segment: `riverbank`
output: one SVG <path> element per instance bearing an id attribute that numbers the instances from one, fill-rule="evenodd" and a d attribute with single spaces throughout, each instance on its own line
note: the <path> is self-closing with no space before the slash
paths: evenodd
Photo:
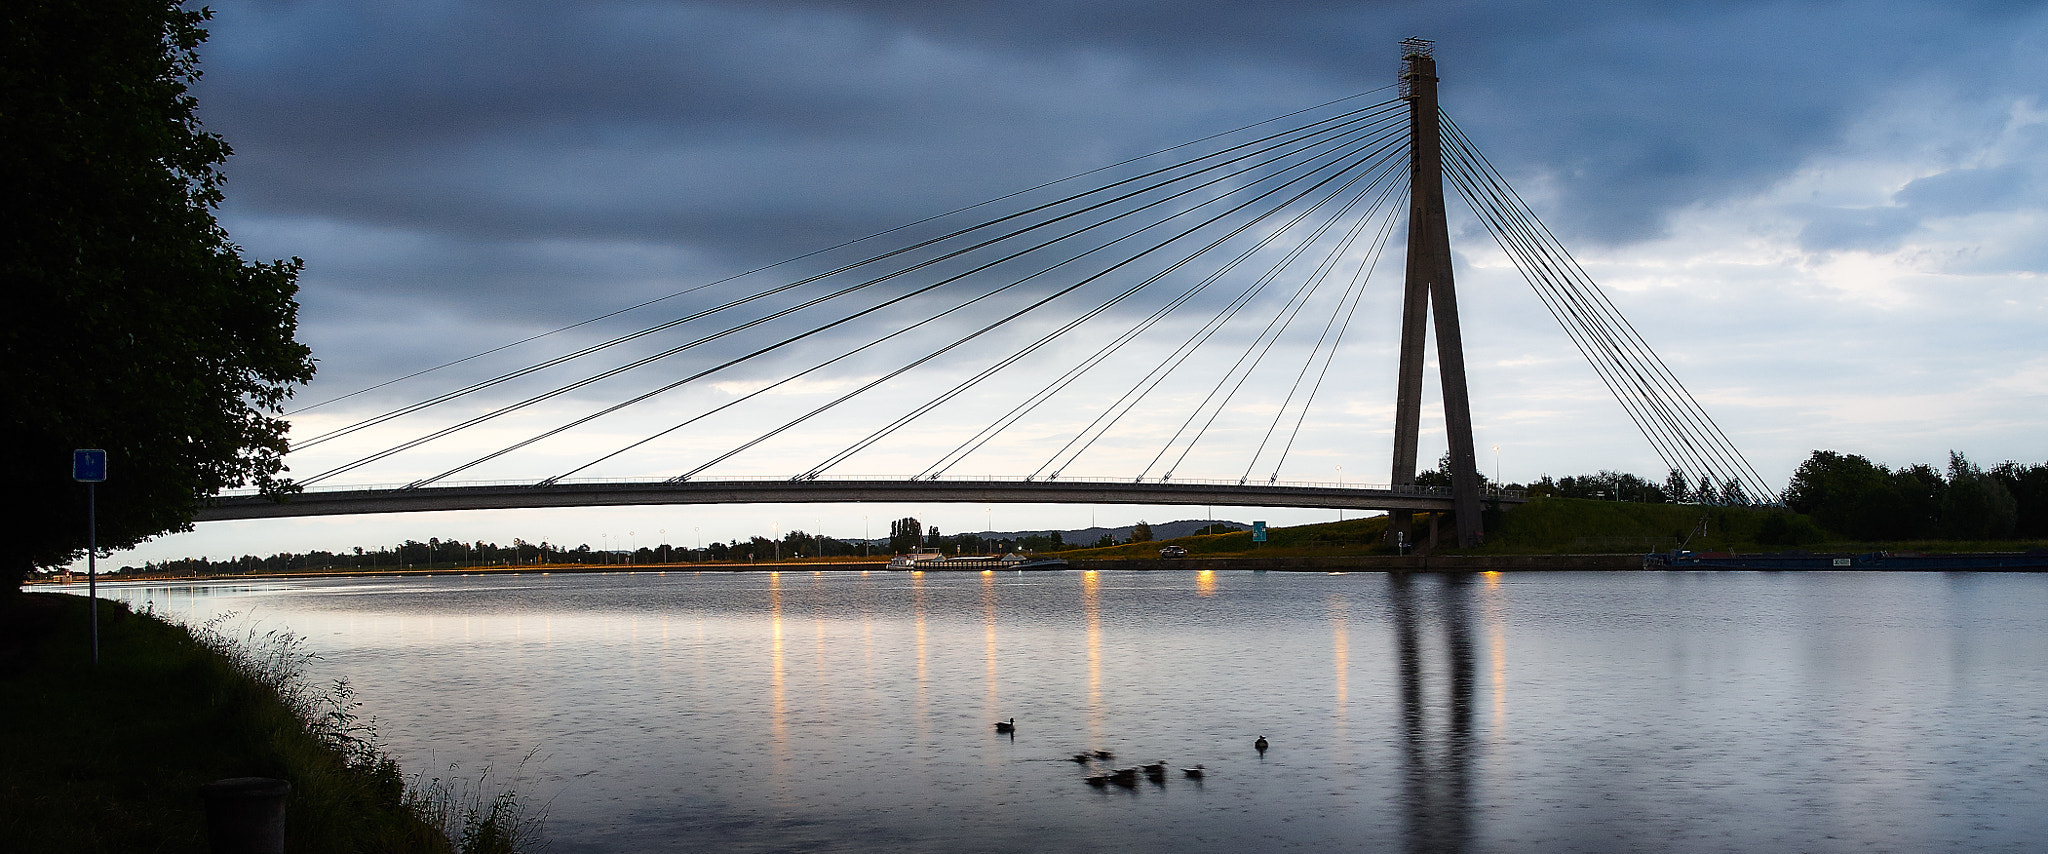
<path id="1" fill-rule="evenodd" d="M 219 779 L 254 776 L 288 780 L 293 787 L 287 803 L 287 850 L 297 852 L 449 852 L 449 840 L 418 811 L 433 805 L 408 792 L 398 767 L 359 742 L 354 755 L 317 736 L 274 687 L 257 680 L 185 629 L 107 599 L 99 602 L 100 664 L 93 665 L 86 598 L 33 592 L 0 596 L 0 736 L 0 838 L 10 852 L 207 852 L 201 785 Z M 341 731 L 361 737 L 367 733 L 344 722 Z"/>

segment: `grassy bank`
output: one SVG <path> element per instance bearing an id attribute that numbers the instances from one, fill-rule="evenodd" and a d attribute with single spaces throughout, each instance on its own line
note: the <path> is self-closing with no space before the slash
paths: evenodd
<path id="1" fill-rule="evenodd" d="M 354 717 L 346 684 L 318 687 L 299 682 L 307 654 L 295 637 L 273 633 L 238 642 L 214 630 L 191 631 L 109 601 L 100 602 L 100 665 L 91 664 L 86 599 L 63 594 L 0 594 L 0 774 L 0 838 L 10 852 L 206 852 L 205 817 L 198 786 L 216 779 L 249 776 L 282 778 L 293 785 L 287 808 L 288 852 L 453 852 L 448 830 L 463 838 L 462 851 L 512 851 L 510 835 L 496 825 L 512 823 L 512 815 L 461 807 L 439 781 L 409 787 L 398 766 L 378 752 L 367 726 Z"/>

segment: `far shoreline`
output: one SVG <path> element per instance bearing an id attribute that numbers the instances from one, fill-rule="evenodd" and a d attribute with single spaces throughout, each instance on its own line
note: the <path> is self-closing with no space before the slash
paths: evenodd
<path id="1" fill-rule="evenodd" d="M 1672 571 L 1904 572 L 1926 571 L 2041 572 L 2048 566 L 1959 570 L 1907 569 L 1886 570 L 1868 567 L 1821 567 L 1781 570 L 1736 570 L 1713 568 L 1646 566 L 1642 554 L 1557 554 L 1511 555 L 1434 554 L 1419 556 L 1365 555 L 1331 556 L 1234 556 L 1167 558 L 1069 558 L 1067 567 L 1000 569 L 964 567 L 917 570 L 892 569 L 886 561 L 854 560 L 640 564 L 557 564 L 436 568 L 384 568 L 199 575 L 150 575 L 106 574 L 100 578 L 103 583 L 135 584 L 400 577 L 697 572 L 869 572 L 992 573 L 1002 571 L 1026 573 L 1074 571 L 1159 571 L 1396 572 L 1447 573 L 1451 572 Z M 78 584 L 88 581 L 82 573 L 26 581 L 25 587 Z M 1998 553 L 1957 552 L 1957 557 Z"/>

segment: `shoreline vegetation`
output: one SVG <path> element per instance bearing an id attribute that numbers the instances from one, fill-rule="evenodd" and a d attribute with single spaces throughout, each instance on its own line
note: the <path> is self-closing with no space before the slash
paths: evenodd
<path id="1" fill-rule="evenodd" d="M 469 773 L 450 767 L 445 776 L 407 775 L 378 745 L 372 723 L 361 718 L 346 680 L 323 685 L 308 681 L 307 667 L 315 658 L 301 637 L 281 630 L 232 632 L 224 619 L 189 628 L 104 598 L 99 604 L 100 664 L 94 667 L 86 626 L 88 599 L 60 593 L 27 592 L 0 597 L 0 686 L 10 699 L 0 706 L 0 723 L 16 734 L 0 753 L 0 837 L 11 851 L 207 852 L 205 811 L 198 787 L 216 779 L 256 776 L 288 780 L 286 850 L 297 852 L 434 852 L 500 854 L 537 850 L 543 814 L 514 789 L 494 785 L 487 770 Z"/>
<path id="2" fill-rule="evenodd" d="M 1935 554 L 2009 553 L 2048 547 L 2048 540 L 1855 540 L 1832 537 L 1805 515 L 1777 509 L 1539 497 L 1511 510 L 1489 511 L 1487 543 L 1477 548 L 1428 547 L 1430 524 L 1438 522 L 1448 544 L 1448 521 L 1426 513 L 1415 516 L 1417 548 L 1405 557 L 1384 542 L 1386 516 L 1268 529 L 1268 541 L 1254 544 L 1250 530 L 1037 552 L 1035 556 L 1067 558 L 1078 568 L 1154 569 L 1245 568 L 1312 571 L 1336 569 L 1444 571 L 1479 570 L 1633 569 L 1642 555 L 1682 548 L 1694 551 L 1754 554 L 1794 551 L 1833 553 L 1913 552 Z M 362 577 L 547 573 L 798 570 L 874 570 L 886 567 L 888 556 L 844 555 L 757 561 L 645 561 L 626 563 L 451 564 L 403 567 L 295 569 L 213 573 L 128 571 L 102 574 L 107 581 L 223 581 L 232 579 Z M 1185 559 L 1160 561 L 1157 549 L 1174 544 L 1189 551 Z M 48 577 L 45 582 L 83 581 L 82 575 Z M 259 567 L 268 561 L 249 558 L 237 564 Z"/>
<path id="3" fill-rule="evenodd" d="M 1555 555 L 1645 555 L 1677 549 L 1758 554 L 1791 551 L 1849 554 L 1904 552 L 1939 554 L 2019 553 L 2048 546 L 2048 466 L 2003 462 L 1987 470 L 1952 451 L 1945 474 L 1926 464 L 1889 468 L 1857 455 L 1815 450 L 1791 477 L 1779 504 L 1755 505 L 1734 484 L 1689 486 L 1675 472 L 1662 484 L 1617 471 L 1554 479 L 1547 475 L 1524 487 L 1531 500 L 1521 505 L 1490 505 L 1485 511 L 1486 542 L 1475 549 L 1450 549 L 1436 537 L 1440 514 L 1417 513 L 1413 547 L 1403 555 L 1386 542 L 1386 516 L 1269 530 L 1266 542 L 1254 543 L 1242 522 L 1194 521 L 1030 533 L 957 533 L 948 537 L 910 517 L 891 521 L 888 539 L 841 540 L 806 531 L 691 547 L 661 545 L 614 550 L 513 539 L 511 545 L 436 538 L 368 549 L 171 560 L 113 569 L 109 578 L 176 580 L 221 577 L 300 577 L 508 572 L 580 572 L 757 569 L 778 566 L 874 569 L 893 554 L 926 551 L 960 555 L 1017 553 L 1079 561 L 1132 561 L 1146 558 L 1164 544 L 1182 546 L 1192 560 L 1231 558 L 1263 564 L 1288 557 L 1369 557 L 1376 568 L 1401 569 L 1401 557 L 1431 558 L 1412 568 L 1456 570 L 1461 555 L 1470 569 L 1497 568 L 1499 557 L 1545 558 L 1515 568 L 1558 568 Z M 1435 470 L 1417 474 L 1417 484 L 1446 488 L 1451 480 L 1447 455 Z"/>

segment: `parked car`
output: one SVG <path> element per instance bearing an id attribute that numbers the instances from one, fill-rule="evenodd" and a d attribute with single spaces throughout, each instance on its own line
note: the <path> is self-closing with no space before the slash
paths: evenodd
<path id="1" fill-rule="evenodd" d="M 1159 556 L 1162 558 L 1182 558 L 1188 555 L 1187 551 L 1184 547 L 1170 545 L 1160 549 Z"/>

